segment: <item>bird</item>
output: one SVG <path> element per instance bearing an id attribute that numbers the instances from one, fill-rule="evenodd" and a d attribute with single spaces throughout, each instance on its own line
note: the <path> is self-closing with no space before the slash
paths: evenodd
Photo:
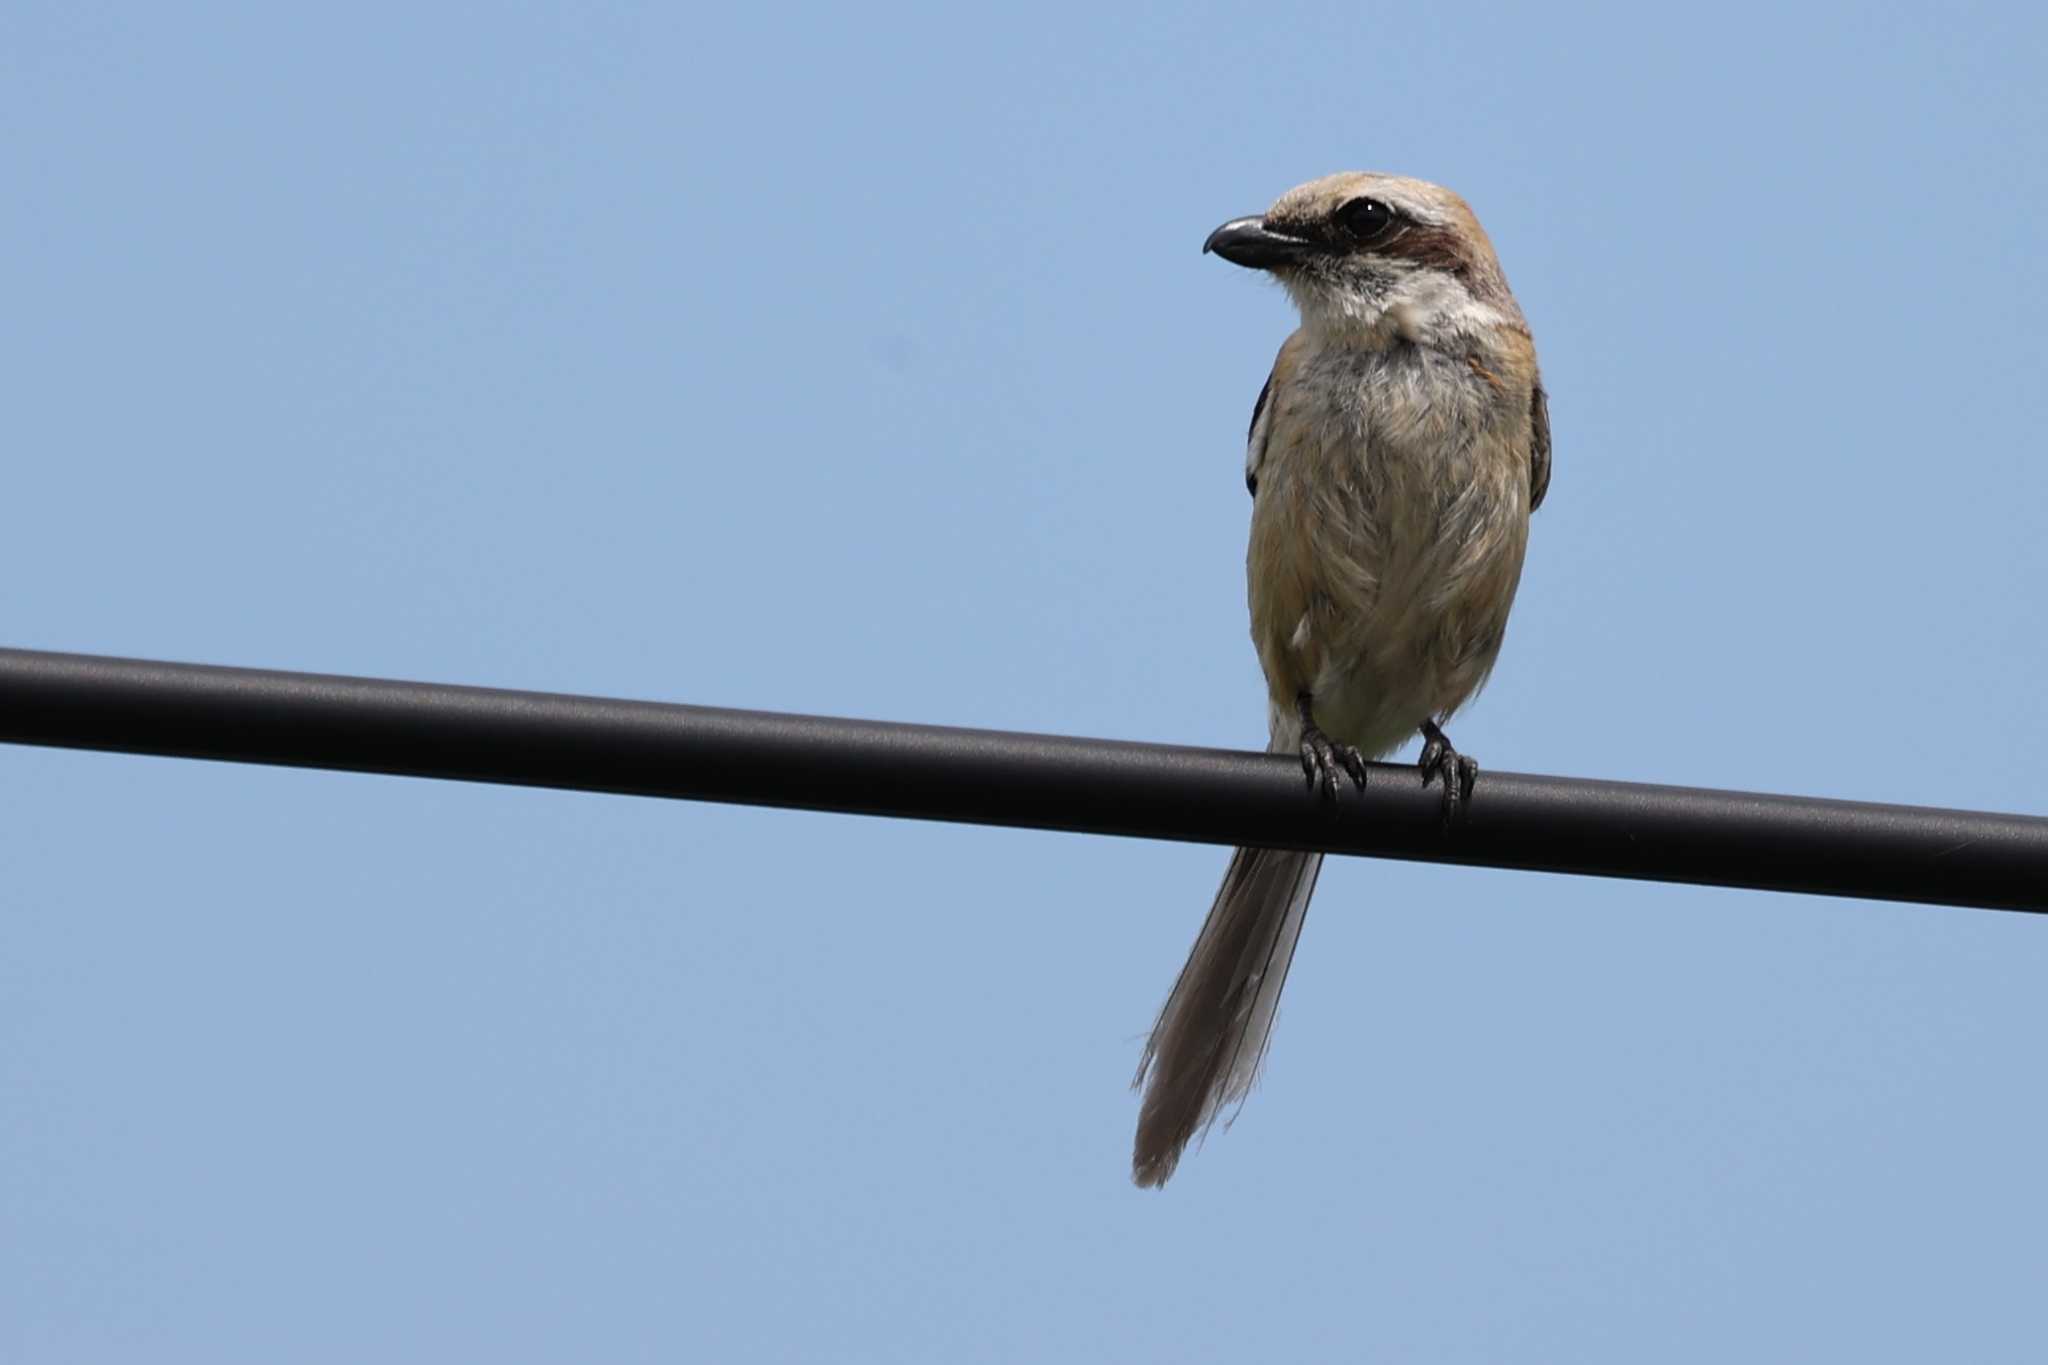
<path id="1" fill-rule="evenodd" d="M 1272 277 L 1293 300 L 1301 325 L 1284 341 L 1252 411 L 1244 477 L 1252 502 L 1246 566 L 1251 634 L 1268 688 L 1268 751 L 1296 756 L 1319 803 L 1338 802 L 1344 777 L 1363 790 L 1369 757 L 1385 757 L 1420 732 L 1422 783 L 1441 783 L 1444 820 L 1452 828 L 1474 793 L 1478 764 L 1454 748 L 1442 726 L 1482 688 L 1498 657 L 1522 572 L 1531 513 L 1544 501 L 1552 468 L 1549 410 L 1530 331 L 1485 231 L 1460 195 L 1428 181 L 1375 172 L 1339 172 L 1287 190 L 1263 214 L 1230 220 L 1209 233 L 1202 252 Z M 1164 1186 L 1190 1142 L 1248 1094 L 1259 1072 L 1323 855 L 1287 849 L 1239 848 L 1145 1046 L 1133 1088 L 1142 1092 L 1131 1170 L 1139 1187 Z"/>

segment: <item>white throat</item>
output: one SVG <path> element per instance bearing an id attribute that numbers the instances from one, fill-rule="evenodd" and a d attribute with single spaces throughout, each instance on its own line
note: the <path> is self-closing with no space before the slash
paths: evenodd
<path id="1" fill-rule="evenodd" d="M 1296 276 L 1284 281 L 1309 332 L 1350 344 L 1380 349 L 1398 342 L 1443 346 L 1478 335 L 1483 336 L 1511 321 L 1502 310 L 1475 297 L 1467 285 L 1444 270 L 1411 268 L 1381 279 L 1352 281 Z"/>

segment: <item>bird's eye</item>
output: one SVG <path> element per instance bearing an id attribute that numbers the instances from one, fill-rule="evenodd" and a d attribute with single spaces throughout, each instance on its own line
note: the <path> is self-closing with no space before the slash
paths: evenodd
<path id="1" fill-rule="evenodd" d="M 1335 211 L 1334 219 L 1339 228 L 1356 242 L 1365 243 L 1375 240 L 1387 231 L 1394 222 L 1394 213 L 1385 203 L 1371 198 L 1362 197 L 1347 201 Z"/>

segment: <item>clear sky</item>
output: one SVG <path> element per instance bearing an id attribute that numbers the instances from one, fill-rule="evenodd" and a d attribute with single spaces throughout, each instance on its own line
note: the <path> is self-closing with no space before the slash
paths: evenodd
<path id="1" fill-rule="evenodd" d="M 1243 604 L 1243 427 L 1291 314 L 1280 292 L 1197 251 L 1208 230 L 1327 170 L 1378 167 L 1446 182 L 1476 205 L 1532 322 L 1553 400 L 1557 468 L 1495 681 L 1453 734 L 1488 767 L 2048 813 L 2043 611 L 2048 22 L 2039 6 L 1196 6 L 106 5 L 15 0 L 0 10 L 1 641 L 13 645 L 1143 739 L 1256 747 L 1265 721 Z M 1130 1187 L 1131 1069 L 1227 857 L 1209 848 L 110 756 L 0 748 L 0 1355 L 11 1361 L 2019 1361 L 2039 1358 L 2048 1272 L 2048 923 L 2024 916 L 1345 860 L 1325 870 L 1259 1093 L 1159 1194 Z"/>

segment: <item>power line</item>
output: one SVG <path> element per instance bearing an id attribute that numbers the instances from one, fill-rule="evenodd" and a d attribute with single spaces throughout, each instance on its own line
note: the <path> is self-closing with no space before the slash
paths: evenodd
<path id="1" fill-rule="evenodd" d="M 1373 764 L 1364 794 L 1347 787 L 1334 810 L 1310 795 L 1292 758 L 1246 752 L 818 717 L 579 696 L 0 649 L 0 741 L 16 743 L 1191 841 L 1303 848 L 1405 859 L 2017 910 L 2048 911 L 2048 818 L 1483 771 L 1469 806 L 1446 830 L 1436 788 L 1422 789 L 1413 766 Z"/>

